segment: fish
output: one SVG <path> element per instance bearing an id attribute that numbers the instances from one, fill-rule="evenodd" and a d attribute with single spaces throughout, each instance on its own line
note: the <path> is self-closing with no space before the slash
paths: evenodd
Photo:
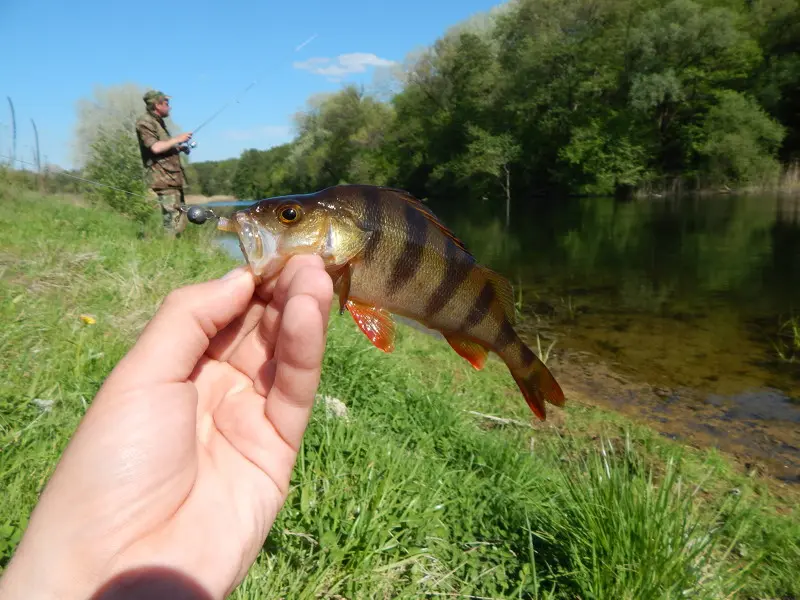
<path id="1" fill-rule="evenodd" d="M 403 189 L 363 184 L 342 184 L 309 193 L 265 198 L 218 220 L 217 229 L 236 234 L 242 253 L 258 282 L 276 277 L 290 257 L 300 254 L 316 254 L 322 258 L 339 301 L 339 314 L 347 310 L 359 328 L 374 346 L 387 353 L 395 351 L 395 317 L 409 319 L 441 334 L 454 351 L 478 370 L 482 370 L 491 351 L 505 363 L 531 411 L 542 421 L 546 420 L 546 402 L 563 408 L 565 401 L 564 392 L 550 371 L 516 332 L 513 288 L 503 276 L 479 263 L 466 246 L 422 201 Z"/>

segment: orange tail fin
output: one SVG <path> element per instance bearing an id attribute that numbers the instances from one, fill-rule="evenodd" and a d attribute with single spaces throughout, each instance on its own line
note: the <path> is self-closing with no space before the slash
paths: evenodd
<path id="1" fill-rule="evenodd" d="M 513 377 L 524 397 L 528 405 L 540 420 L 546 420 L 545 401 L 562 408 L 566 402 L 562 389 L 552 374 L 543 362 L 533 354 L 533 360 L 528 368 L 514 369 L 507 363 Z"/>

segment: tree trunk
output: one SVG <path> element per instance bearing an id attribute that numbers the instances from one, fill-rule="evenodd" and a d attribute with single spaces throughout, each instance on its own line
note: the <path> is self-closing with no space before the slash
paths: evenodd
<path id="1" fill-rule="evenodd" d="M 505 181 L 506 203 L 506 229 L 508 229 L 510 222 L 510 171 L 507 163 L 503 165 L 505 173 Z"/>

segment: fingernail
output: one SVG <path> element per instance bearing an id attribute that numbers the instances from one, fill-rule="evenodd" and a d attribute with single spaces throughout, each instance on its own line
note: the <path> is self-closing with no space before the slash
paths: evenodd
<path id="1" fill-rule="evenodd" d="M 240 276 L 246 272 L 246 267 L 240 266 L 232 270 L 219 279 L 222 281 L 232 279 Z"/>

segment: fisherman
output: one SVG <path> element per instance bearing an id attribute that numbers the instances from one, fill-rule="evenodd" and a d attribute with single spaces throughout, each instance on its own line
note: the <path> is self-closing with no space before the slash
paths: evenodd
<path id="1" fill-rule="evenodd" d="M 179 236 L 186 227 L 186 215 L 181 209 L 185 204 L 184 189 L 186 177 L 180 158 L 180 152 L 189 153 L 187 143 L 192 137 L 191 131 L 173 137 L 168 131 L 164 120 L 170 113 L 170 97 L 160 91 L 150 90 L 143 95 L 146 111 L 136 122 L 136 129 L 142 161 L 147 173 L 148 186 L 156 195 L 161 208 L 163 223 L 165 230 L 174 236 Z"/>

